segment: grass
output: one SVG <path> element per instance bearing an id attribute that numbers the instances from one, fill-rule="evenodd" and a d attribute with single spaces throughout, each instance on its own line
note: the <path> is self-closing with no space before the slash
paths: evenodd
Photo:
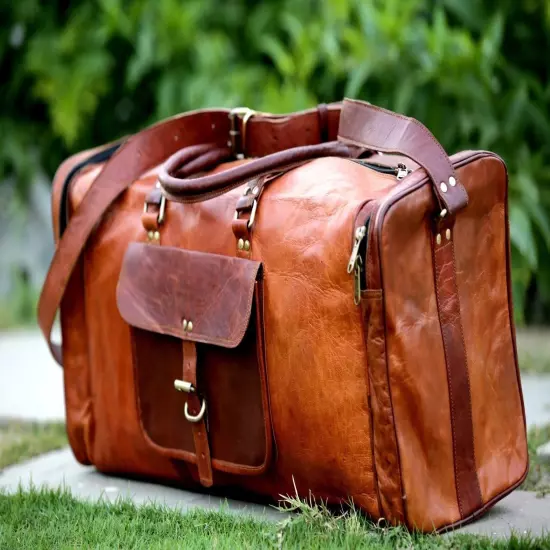
<path id="1" fill-rule="evenodd" d="M 46 452 L 64 447 L 68 444 L 66 433 L 65 424 L 61 422 L 51 423 L 26 422 L 10 420 L 4 420 L 0 422 L 0 470 L 9 465 L 28 459 Z"/>
<path id="2" fill-rule="evenodd" d="M 279 522 L 229 513 L 226 509 L 215 511 L 194 510 L 185 514 L 157 505 L 136 506 L 129 501 L 121 500 L 114 503 L 86 503 L 77 500 L 64 490 L 31 489 L 10 495 L 0 493 L 0 549 L 60 549 L 93 548 L 170 549 L 181 548 L 186 550 L 271 548 L 276 549 L 391 549 L 398 548 L 533 549 L 550 548 L 550 536 L 535 538 L 523 535 L 504 540 L 496 540 L 470 535 L 439 536 L 410 533 L 401 528 L 384 528 L 369 522 L 353 509 L 339 515 L 330 514 L 323 506 L 290 498 L 285 500 L 286 506 L 300 513 L 282 516 Z"/>

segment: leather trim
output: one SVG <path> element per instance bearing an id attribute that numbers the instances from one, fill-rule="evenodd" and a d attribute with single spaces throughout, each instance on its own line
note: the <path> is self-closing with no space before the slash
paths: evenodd
<path id="1" fill-rule="evenodd" d="M 432 241 L 435 278 L 435 289 L 446 363 L 451 411 L 451 422 L 456 490 L 459 509 L 462 518 L 469 516 L 483 505 L 476 466 L 470 386 L 465 346 L 463 334 L 458 288 L 456 278 L 456 265 L 452 238 L 443 245 Z M 446 230 L 451 230 L 448 226 Z"/>
<path id="2" fill-rule="evenodd" d="M 162 247 L 132 242 L 126 252 L 117 288 L 117 304 L 122 317 L 129 325 L 157 333 L 166 334 L 187 340 L 230 348 L 238 346 L 245 334 L 250 320 L 256 279 L 261 275 L 261 264 L 255 261 L 170 247 Z M 184 330 L 182 326 L 183 318 L 193 323 L 192 331 Z"/>
<path id="3" fill-rule="evenodd" d="M 213 484 L 213 477 L 210 448 L 208 438 L 208 433 L 206 419 L 207 411 L 200 420 L 192 424 L 193 437 L 199 477 L 201 484 L 206 487 L 211 487 Z M 187 404 L 189 413 L 194 416 L 198 416 L 201 409 L 203 397 L 197 394 L 199 390 L 197 382 L 197 352 L 195 343 L 187 341 L 183 341 L 183 379 L 191 384 L 197 390 L 187 395 Z"/>

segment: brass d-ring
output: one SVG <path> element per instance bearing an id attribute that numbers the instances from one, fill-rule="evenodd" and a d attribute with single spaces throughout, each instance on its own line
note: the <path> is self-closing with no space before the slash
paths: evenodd
<path id="1" fill-rule="evenodd" d="M 185 403 L 184 410 L 185 418 L 190 422 L 195 423 L 201 421 L 205 413 L 206 409 L 206 401 L 204 398 L 202 401 L 201 408 L 199 412 L 196 416 L 191 415 L 188 410 L 188 402 Z"/>

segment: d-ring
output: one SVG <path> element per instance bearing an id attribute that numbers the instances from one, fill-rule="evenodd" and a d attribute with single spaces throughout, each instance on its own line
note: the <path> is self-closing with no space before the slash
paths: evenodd
<path id="1" fill-rule="evenodd" d="M 206 401 L 204 398 L 202 401 L 201 408 L 199 412 L 196 416 L 189 414 L 188 407 L 188 403 L 187 400 L 184 407 L 184 411 L 185 417 L 189 422 L 195 423 L 201 421 L 205 413 L 206 409 Z"/>

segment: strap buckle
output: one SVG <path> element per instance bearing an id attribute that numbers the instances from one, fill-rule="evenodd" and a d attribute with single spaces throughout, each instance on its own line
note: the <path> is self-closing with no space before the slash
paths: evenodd
<path id="1" fill-rule="evenodd" d="M 162 191 L 160 184 L 158 181 L 155 187 L 160 190 L 161 195 L 160 197 L 159 210 L 157 220 L 158 225 L 162 225 L 164 221 L 166 208 L 166 197 Z M 147 214 L 150 204 L 155 204 L 156 206 L 156 202 L 147 202 L 146 198 L 144 205 L 143 212 Z"/>
<path id="2" fill-rule="evenodd" d="M 202 398 L 201 407 L 199 412 L 196 416 L 189 413 L 188 402 L 186 401 L 184 408 L 184 414 L 186 419 L 190 422 L 195 423 L 201 421 L 204 416 L 206 409 L 206 399 Z M 189 394 L 192 393 L 196 393 L 195 387 L 189 382 L 183 380 L 176 379 L 174 382 L 174 388 L 178 391 L 184 392 Z"/>
<path id="3" fill-rule="evenodd" d="M 232 153 L 236 158 L 240 159 L 244 158 L 244 156 L 246 145 L 246 129 L 248 120 L 257 114 L 259 112 L 246 107 L 238 107 L 233 109 L 229 113 L 230 125 L 230 140 L 228 144 L 231 147 Z M 241 130 L 239 128 L 239 120 L 242 120 Z"/>
<path id="4" fill-rule="evenodd" d="M 236 209 L 234 217 L 234 220 L 238 220 L 241 212 L 246 211 L 250 209 L 250 216 L 247 223 L 247 228 L 250 230 L 254 224 L 258 203 L 257 195 L 258 191 L 258 187 L 256 186 L 253 187 L 247 186 L 243 194 L 243 198 L 251 194 L 255 195 L 251 206 Z"/>

